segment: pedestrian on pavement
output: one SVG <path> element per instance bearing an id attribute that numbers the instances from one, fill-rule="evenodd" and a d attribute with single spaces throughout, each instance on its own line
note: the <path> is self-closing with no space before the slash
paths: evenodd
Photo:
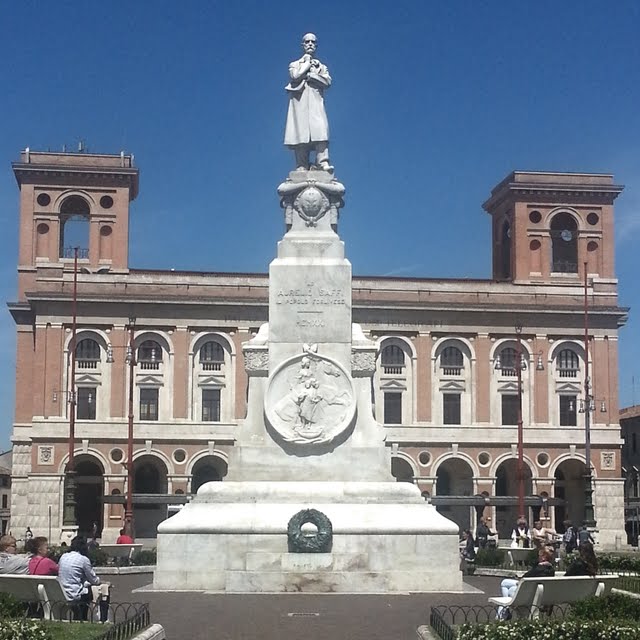
<path id="1" fill-rule="evenodd" d="M 563 523 L 565 530 L 562 537 L 563 549 L 564 556 L 570 554 L 576 549 L 577 545 L 577 532 L 576 527 L 572 524 L 570 520 L 565 520 Z"/>
<path id="2" fill-rule="evenodd" d="M 591 534 L 588 530 L 586 525 L 582 525 L 577 535 L 577 540 L 579 544 L 586 542 L 590 542 L 591 544 L 595 544 L 595 540 L 593 538 Z"/>
<path id="3" fill-rule="evenodd" d="M 531 533 L 524 517 L 525 516 L 520 516 L 511 534 L 512 542 L 511 546 L 514 548 L 518 547 L 523 548 L 531 548 Z"/>

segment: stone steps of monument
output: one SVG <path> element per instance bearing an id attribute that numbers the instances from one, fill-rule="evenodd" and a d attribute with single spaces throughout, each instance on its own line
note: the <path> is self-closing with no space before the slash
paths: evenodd
<path id="1" fill-rule="evenodd" d="M 359 553 L 285 553 L 263 552 L 247 552 L 245 562 L 245 570 L 250 571 L 268 571 L 272 570 L 297 571 L 313 570 L 344 571 L 370 570 L 370 554 L 365 552 Z"/>
<path id="2" fill-rule="evenodd" d="M 459 578 L 452 573 L 448 576 L 442 573 L 435 581 L 433 575 L 428 575 L 418 566 L 411 571 L 324 571 L 320 570 L 300 572 L 279 570 L 254 572 L 230 571 L 226 573 L 225 590 L 229 592 L 340 592 L 367 593 L 423 591 L 460 591 Z"/>

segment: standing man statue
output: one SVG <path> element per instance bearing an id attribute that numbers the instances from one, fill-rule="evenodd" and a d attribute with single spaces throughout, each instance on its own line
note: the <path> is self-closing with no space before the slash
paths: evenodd
<path id="1" fill-rule="evenodd" d="M 290 83 L 285 87 L 290 97 L 285 131 L 284 144 L 295 151 L 296 171 L 310 170 L 310 153 L 315 150 L 315 167 L 330 172 L 334 171 L 329 161 L 329 127 L 324 105 L 323 93 L 332 83 L 327 67 L 314 57 L 317 46 L 317 37 L 309 32 L 302 39 L 303 56 L 289 65 Z"/>

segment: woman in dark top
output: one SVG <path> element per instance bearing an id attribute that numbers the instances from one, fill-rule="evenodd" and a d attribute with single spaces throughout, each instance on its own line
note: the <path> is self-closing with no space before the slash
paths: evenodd
<path id="1" fill-rule="evenodd" d="M 464 531 L 465 539 L 465 546 L 461 553 L 462 557 L 467 560 L 474 560 L 476 555 L 475 548 L 475 542 L 471 530 L 467 529 Z"/>
<path id="2" fill-rule="evenodd" d="M 597 575 L 598 569 L 598 563 L 594 552 L 593 545 L 589 542 L 583 542 L 578 546 L 579 556 L 571 564 L 568 568 L 565 574 L 567 576 L 593 576 Z"/>
<path id="3" fill-rule="evenodd" d="M 553 548 L 548 546 L 542 546 L 538 552 L 538 563 L 534 565 L 531 569 L 522 576 L 523 578 L 534 577 L 554 577 L 555 572 L 554 563 L 554 559 L 555 553 Z"/>

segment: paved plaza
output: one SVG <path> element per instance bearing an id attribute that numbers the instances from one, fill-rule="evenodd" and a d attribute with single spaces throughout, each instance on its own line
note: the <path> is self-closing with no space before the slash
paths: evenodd
<path id="1" fill-rule="evenodd" d="M 114 602 L 141 601 L 150 603 L 152 622 L 162 624 L 169 640 L 417 640 L 417 627 L 428 623 L 430 606 L 441 604 L 487 604 L 488 595 L 498 595 L 499 578 L 483 577 L 466 577 L 465 584 L 472 589 L 467 594 L 404 594 L 390 595 L 312 594 L 219 594 L 195 592 L 154 592 L 143 589 L 153 581 L 151 574 L 124 576 L 110 576 L 114 589 L 112 598 Z"/>

